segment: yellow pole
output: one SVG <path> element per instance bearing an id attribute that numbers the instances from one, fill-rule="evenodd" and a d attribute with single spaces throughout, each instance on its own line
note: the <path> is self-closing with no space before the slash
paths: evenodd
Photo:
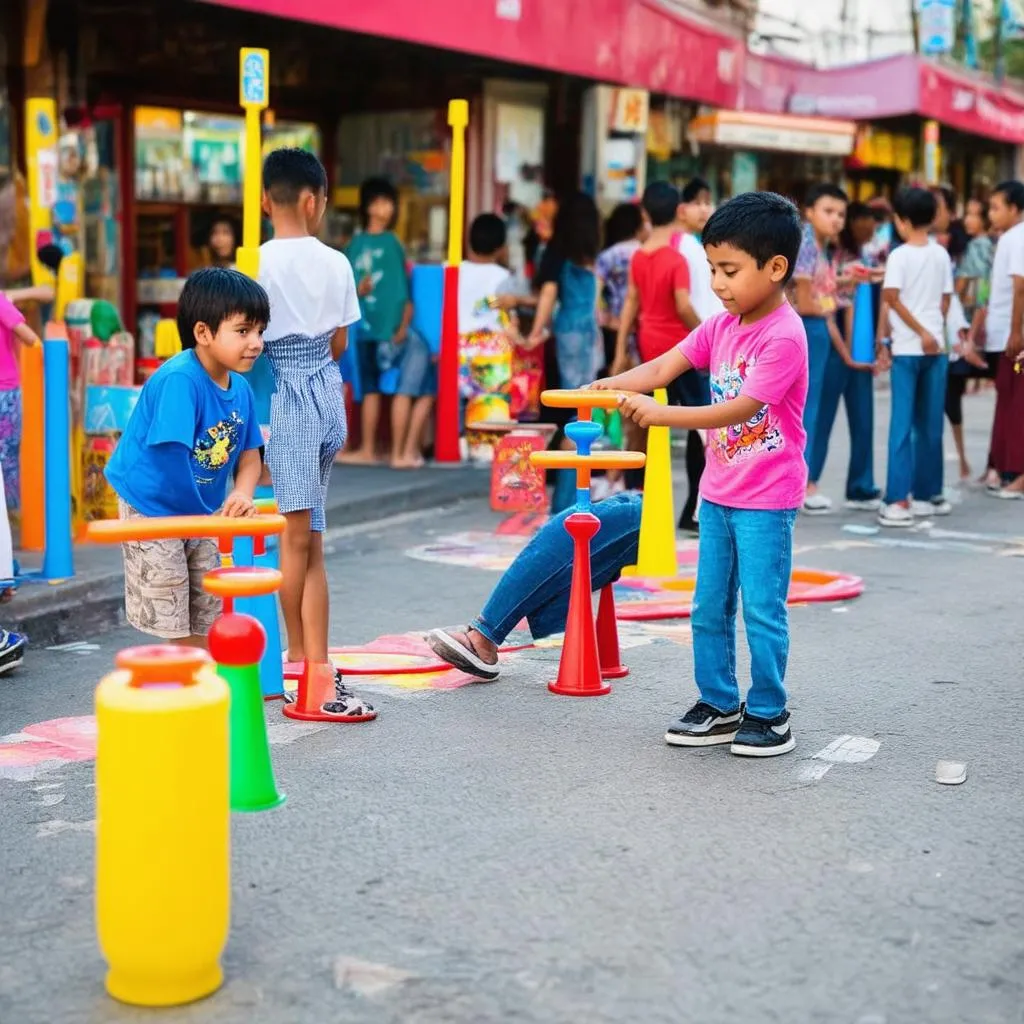
<path id="1" fill-rule="evenodd" d="M 256 48 L 241 48 L 240 53 L 240 104 L 245 112 L 245 130 L 243 228 L 242 246 L 237 250 L 236 261 L 239 270 L 255 279 L 258 274 L 262 186 L 261 117 L 269 102 L 269 50 Z"/>
<path id="2" fill-rule="evenodd" d="M 448 123 L 452 130 L 452 144 L 451 153 L 448 266 L 457 266 L 462 263 L 463 247 L 465 190 L 465 135 L 468 122 L 468 102 L 462 98 L 449 101 L 448 116 Z"/>
<path id="3" fill-rule="evenodd" d="M 58 166 L 55 101 L 47 98 L 31 98 L 26 101 L 25 118 L 25 132 L 28 178 L 29 217 L 31 276 L 33 285 L 56 285 L 53 273 L 39 261 L 37 253 L 39 232 L 52 230 L 52 211 L 57 199 L 57 184 Z"/>

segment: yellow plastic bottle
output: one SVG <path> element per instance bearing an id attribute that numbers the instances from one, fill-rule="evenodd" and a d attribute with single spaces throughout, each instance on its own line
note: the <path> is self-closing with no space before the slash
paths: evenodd
<path id="1" fill-rule="evenodd" d="M 121 1002 L 149 1006 L 172 1006 L 197 1000 L 219 989 L 223 979 L 220 958 L 228 936 L 230 880 L 229 829 L 229 691 L 205 652 L 170 646 L 130 648 L 117 657 L 118 670 L 104 678 L 97 689 L 97 869 L 96 906 L 99 943 L 108 967 L 106 991 Z"/>

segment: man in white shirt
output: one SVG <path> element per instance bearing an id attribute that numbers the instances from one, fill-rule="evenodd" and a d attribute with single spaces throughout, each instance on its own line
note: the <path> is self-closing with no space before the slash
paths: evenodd
<path id="1" fill-rule="evenodd" d="M 984 317 L 986 332 L 985 353 L 1003 353 L 996 372 L 996 408 L 993 422 L 988 471 L 984 479 L 990 494 L 1002 498 L 1019 500 L 1024 498 L 1024 377 L 1016 371 L 1016 364 L 1024 352 L 1024 182 L 1007 180 L 996 187 L 989 200 L 990 224 L 1000 235 L 993 261 L 989 302 Z"/>

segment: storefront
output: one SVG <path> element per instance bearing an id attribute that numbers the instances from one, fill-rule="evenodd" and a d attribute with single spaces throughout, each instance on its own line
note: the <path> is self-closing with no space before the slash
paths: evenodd
<path id="1" fill-rule="evenodd" d="M 950 183 L 962 198 L 983 194 L 997 181 L 1014 175 L 1018 148 L 1024 144 L 1024 95 L 980 76 L 942 66 L 910 54 L 838 69 L 823 70 L 779 59 L 748 55 L 743 71 L 742 108 L 766 113 L 848 118 L 859 123 L 861 133 L 845 169 L 853 191 L 860 199 L 891 191 L 910 178 L 933 184 Z"/>
<path id="2" fill-rule="evenodd" d="M 705 113 L 692 120 L 688 128 L 688 141 L 698 148 L 703 176 L 712 184 L 716 199 L 724 199 L 743 192 L 759 190 L 774 191 L 800 201 L 811 183 L 823 180 L 839 181 L 842 177 L 844 161 L 854 150 L 856 125 L 850 121 L 723 110 Z"/>

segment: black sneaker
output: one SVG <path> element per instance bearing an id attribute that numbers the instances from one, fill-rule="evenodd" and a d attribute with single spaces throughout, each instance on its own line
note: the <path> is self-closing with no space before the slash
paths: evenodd
<path id="1" fill-rule="evenodd" d="M 729 712 L 723 712 L 700 700 L 686 714 L 671 725 L 665 735 L 665 740 L 669 745 L 690 746 L 703 746 L 731 743 L 740 726 L 742 708 Z"/>
<path id="2" fill-rule="evenodd" d="M 786 753 L 794 749 L 795 741 L 789 726 L 789 711 L 783 711 L 779 716 L 770 720 L 759 719 L 746 713 L 732 743 L 731 753 L 741 756 L 756 757 L 769 757 Z"/>

